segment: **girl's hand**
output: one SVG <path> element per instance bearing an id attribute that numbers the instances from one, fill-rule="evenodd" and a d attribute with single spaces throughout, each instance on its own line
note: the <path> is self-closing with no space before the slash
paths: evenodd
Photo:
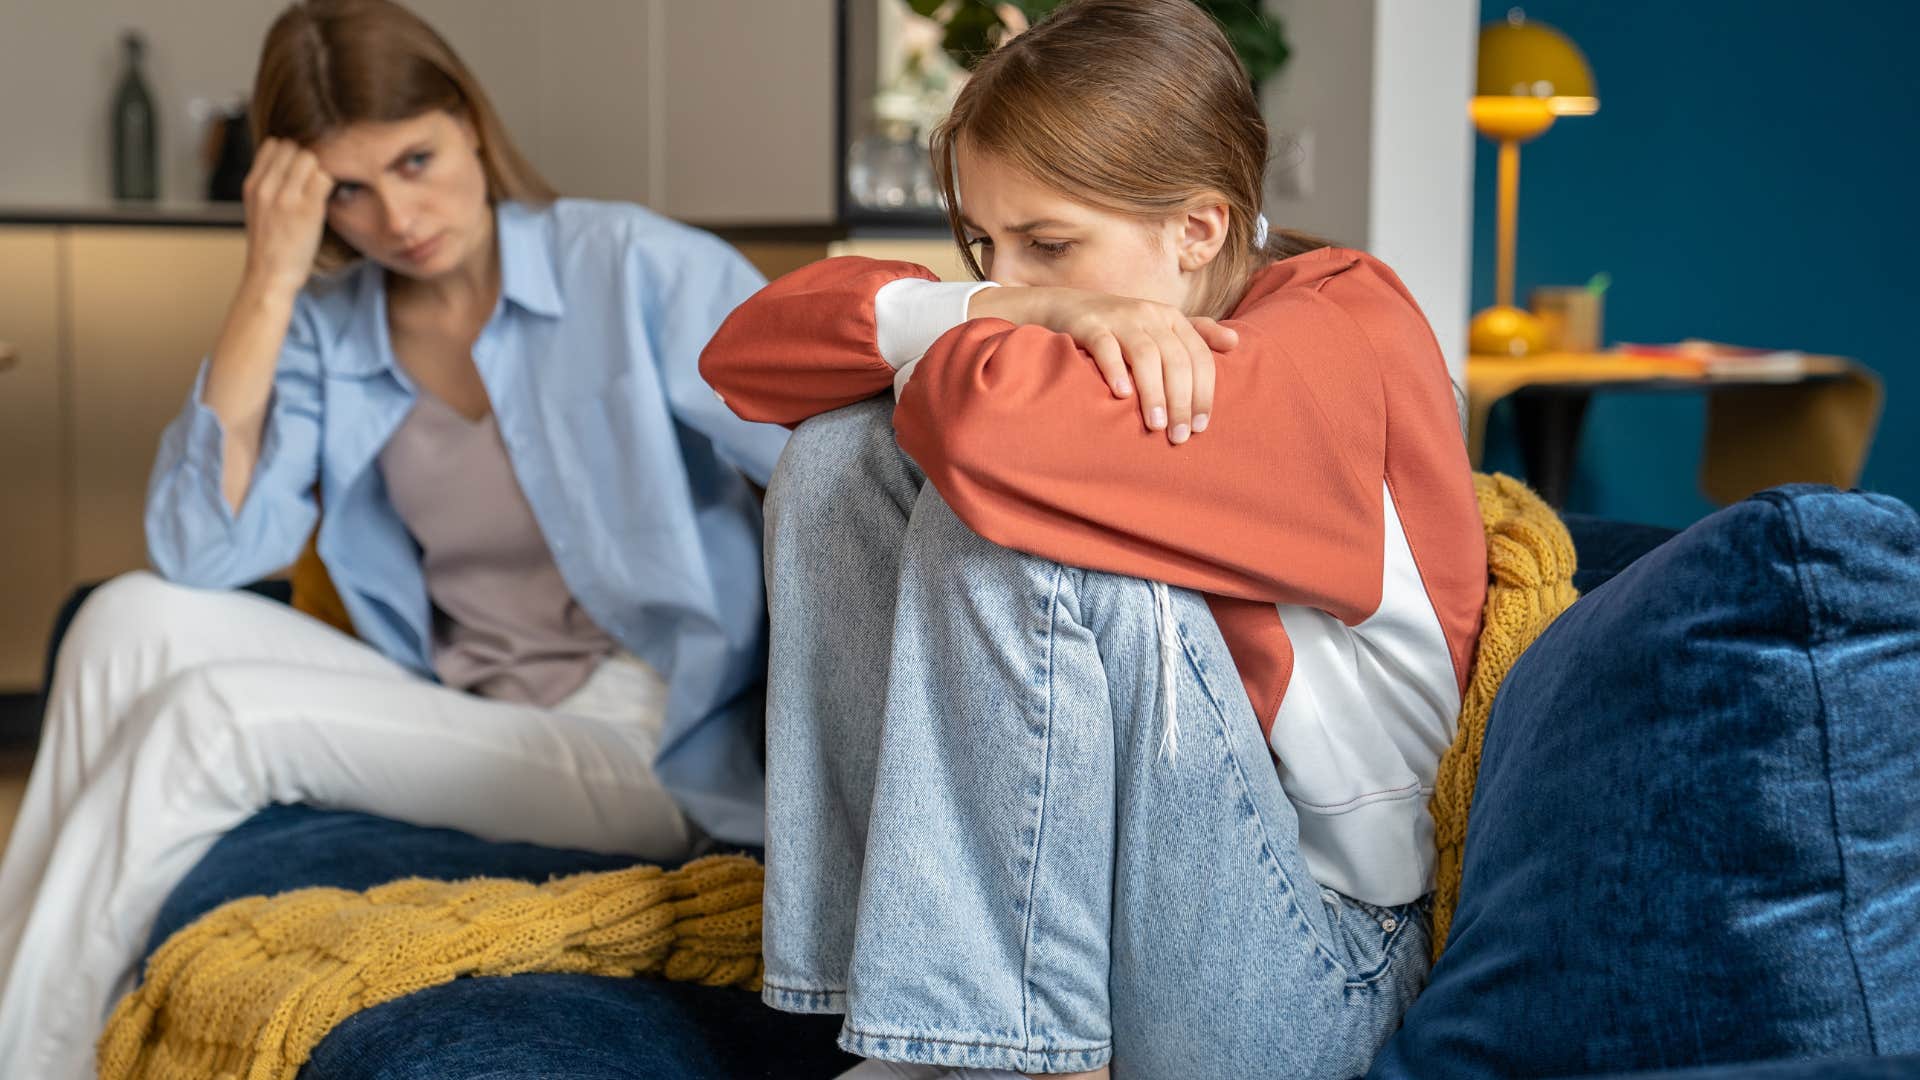
<path id="1" fill-rule="evenodd" d="M 327 205 L 335 181 L 320 168 L 316 155 L 286 139 L 265 139 L 243 186 L 247 240 L 246 278 L 269 293 L 289 298 L 298 292 L 308 279 L 323 235 Z"/>
<path id="2" fill-rule="evenodd" d="M 1126 397 L 1137 383 L 1142 417 L 1150 430 L 1167 430 L 1169 442 L 1179 444 L 1208 427 L 1215 385 L 1214 352 L 1227 352 L 1237 345 L 1237 333 L 1207 317 L 1190 317 L 1171 305 L 1084 290 L 1049 287 L 1005 286 L 980 290 L 969 301 L 969 316 L 1001 318 L 1022 325 L 1039 325 L 1067 335 L 1091 354 L 1115 396 Z"/>

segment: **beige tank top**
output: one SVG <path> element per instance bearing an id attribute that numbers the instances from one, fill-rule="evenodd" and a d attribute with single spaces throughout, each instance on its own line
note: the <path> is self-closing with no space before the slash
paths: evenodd
<path id="1" fill-rule="evenodd" d="M 617 644 L 579 606 L 561 575 L 516 478 L 493 414 L 473 422 L 425 390 L 380 454 L 379 464 L 392 504 L 420 546 L 426 587 L 434 610 L 433 666 L 444 685 L 497 699 L 550 707 L 580 686 Z"/>

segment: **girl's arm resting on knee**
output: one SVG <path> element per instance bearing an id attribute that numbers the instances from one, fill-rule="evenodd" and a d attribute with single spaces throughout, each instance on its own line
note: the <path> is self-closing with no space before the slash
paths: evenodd
<path id="1" fill-rule="evenodd" d="M 1256 287 L 1227 325 L 1238 331 L 1239 345 L 1216 359 L 1218 408 L 1207 436 L 1174 448 L 1144 426 L 1133 402 L 1102 393 L 1104 380 L 1090 356 L 1064 334 L 985 318 L 956 327 L 933 346 L 902 393 L 895 419 L 898 438 L 959 516 L 990 541 L 1062 562 L 1260 602 L 1308 605 L 1355 623 L 1378 607 L 1382 587 L 1387 421 L 1383 379 L 1446 379 L 1444 363 L 1420 312 L 1370 260 L 1358 256 L 1345 269 L 1311 282 Z M 1450 411 L 1446 416 L 1394 418 L 1396 425 L 1432 426 L 1437 434 L 1414 444 L 1467 461 Z"/>
<path id="2" fill-rule="evenodd" d="M 740 305 L 722 324 L 700 356 L 700 374 L 741 419 L 794 426 L 818 414 L 872 397 L 891 388 L 912 344 L 894 344 L 914 336 L 906 320 L 889 319 L 883 329 L 878 300 L 884 286 L 907 279 L 940 284 L 934 273 L 916 264 L 840 256 L 818 262 L 781 277 Z"/>

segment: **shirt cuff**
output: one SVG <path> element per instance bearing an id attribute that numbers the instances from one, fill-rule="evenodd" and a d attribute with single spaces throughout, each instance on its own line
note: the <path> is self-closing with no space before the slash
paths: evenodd
<path id="1" fill-rule="evenodd" d="M 943 282 L 904 277 L 882 286 L 875 295 L 875 316 L 877 345 L 882 358 L 896 370 L 894 385 L 896 398 L 905 386 L 918 362 L 938 339 L 948 331 L 968 321 L 968 305 L 971 297 L 982 289 L 995 286 L 995 282 Z"/>
<path id="2" fill-rule="evenodd" d="M 186 436 L 184 446 L 184 458 L 187 463 L 217 477 L 223 472 L 225 429 L 218 415 L 203 400 L 210 367 L 210 358 L 203 360 L 188 397 Z"/>

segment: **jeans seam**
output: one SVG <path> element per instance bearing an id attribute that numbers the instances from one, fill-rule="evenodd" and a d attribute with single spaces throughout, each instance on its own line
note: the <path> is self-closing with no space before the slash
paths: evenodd
<path id="1" fill-rule="evenodd" d="M 1232 735 L 1219 694 L 1209 682 L 1190 641 L 1184 623 L 1176 619 L 1176 637 L 1182 653 L 1214 712 L 1223 741 L 1227 760 L 1240 782 L 1260 835 L 1260 855 L 1272 868 L 1286 894 L 1286 900 L 1298 922 L 1302 924 L 1316 952 L 1344 977 L 1352 977 L 1349 968 L 1336 955 L 1329 941 L 1316 931 L 1300 902 L 1298 886 L 1289 879 L 1275 854 L 1265 821 L 1251 797 L 1251 787 L 1242 762 L 1233 749 Z"/>
<path id="2" fill-rule="evenodd" d="M 1033 1042 L 1032 981 L 1033 940 L 1037 921 L 1037 877 L 1044 836 L 1047 800 L 1050 793 L 1051 732 L 1054 716 L 1054 665 L 1055 627 L 1058 621 L 1060 586 L 1064 571 L 1057 563 L 1053 568 L 1051 585 L 1046 602 L 1046 643 L 1044 648 L 1046 685 L 1046 693 L 1041 743 L 1040 798 L 1028 871 L 1026 924 L 1023 936 L 1021 994 L 1022 1039 L 1029 1045 Z"/>

